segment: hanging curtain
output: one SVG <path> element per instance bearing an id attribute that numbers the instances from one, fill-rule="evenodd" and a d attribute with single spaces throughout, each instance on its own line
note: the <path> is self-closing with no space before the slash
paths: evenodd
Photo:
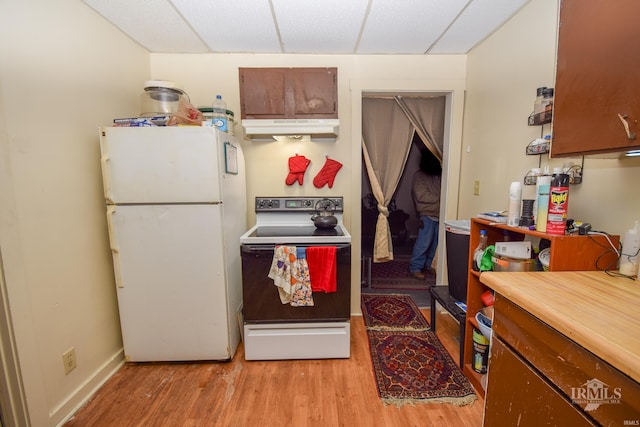
<path id="1" fill-rule="evenodd" d="M 395 96 L 395 100 L 411 122 L 427 149 L 442 163 L 443 155 L 444 125 L 445 103 L 445 97 L 441 96 L 432 98 L 422 98 Z"/>
<path id="2" fill-rule="evenodd" d="M 370 182 L 373 194 L 377 202 L 378 215 L 374 240 L 373 255 L 373 262 L 384 262 L 393 260 L 393 247 L 388 220 L 389 212 L 388 207 L 402 175 L 409 153 L 414 132 L 418 132 L 427 147 L 442 161 L 445 97 L 424 98 L 380 97 L 374 98 L 364 97 L 362 107 L 363 113 L 362 146 L 365 165 Z M 434 118 L 429 117 L 433 114 Z"/>

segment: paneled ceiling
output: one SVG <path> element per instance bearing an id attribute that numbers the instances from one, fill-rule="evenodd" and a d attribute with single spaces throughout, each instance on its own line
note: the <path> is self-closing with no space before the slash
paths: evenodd
<path id="1" fill-rule="evenodd" d="M 531 0 L 225 0 L 82 0 L 89 6 L 136 42 L 153 53 L 246 53 L 302 54 L 464 54 L 481 42 Z"/>

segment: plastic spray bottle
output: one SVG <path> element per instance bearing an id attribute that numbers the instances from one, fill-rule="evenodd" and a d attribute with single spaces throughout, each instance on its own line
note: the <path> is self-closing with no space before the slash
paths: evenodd
<path id="1" fill-rule="evenodd" d="M 638 254 L 640 250 L 640 225 L 638 220 L 636 220 L 634 228 L 629 229 L 626 233 L 623 241 L 622 252 L 620 260 L 619 271 L 622 274 L 629 276 L 636 276 L 638 273 Z"/>
<path id="2" fill-rule="evenodd" d="M 488 237 L 486 229 L 481 229 L 480 232 L 479 241 L 478 245 L 474 251 L 473 260 L 473 269 L 476 271 L 480 271 L 481 263 L 484 253 L 485 249 L 487 248 L 488 242 Z"/>

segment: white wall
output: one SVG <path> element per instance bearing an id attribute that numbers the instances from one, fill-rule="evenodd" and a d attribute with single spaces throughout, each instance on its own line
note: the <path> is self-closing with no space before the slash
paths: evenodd
<path id="1" fill-rule="evenodd" d="M 481 211 L 507 209 L 509 182 L 520 181 L 531 168 L 538 166 L 538 156 L 525 156 L 525 147 L 533 139 L 540 136 L 540 127 L 527 127 L 527 118 L 533 109 L 536 88 L 542 86 L 554 87 L 555 71 L 558 0 L 537 0 L 529 3 L 511 20 L 468 55 L 467 94 L 465 109 L 463 147 L 460 187 L 460 218 L 467 218 Z M 591 223 L 594 229 L 624 236 L 626 229 L 632 227 L 636 219 L 640 219 L 640 200 L 636 186 L 640 179 L 640 159 L 599 159 L 587 158 L 584 162 L 583 184 L 571 186 L 569 198 L 569 217 Z M 542 165 L 559 166 L 568 161 L 580 164 L 580 158 L 552 159 L 543 156 Z M 533 198 L 536 186 L 523 186 L 523 198 Z M 473 196 L 473 180 L 481 180 L 480 196 Z M 549 132 L 548 124 L 543 130 Z"/>
<path id="2" fill-rule="evenodd" d="M 139 106 L 138 96 L 149 73 L 149 55 L 78 0 L 3 0 L 0 4 L 0 244 L 3 270 L 31 421 L 34 426 L 53 426 L 66 415 L 122 362 L 122 347 L 101 183 L 97 127 L 110 122 L 114 116 L 136 114 Z M 62 353 L 72 347 L 76 348 L 77 368 L 66 376 L 63 370 Z"/>
<path id="3" fill-rule="evenodd" d="M 451 143 L 452 156 L 448 197 L 445 195 L 449 217 L 454 217 L 457 210 L 457 197 L 462 124 L 462 115 L 466 69 L 466 55 L 439 55 L 429 56 L 401 55 L 393 56 L 229 54 L 191 55 L 151 54 L 151 78 L 176 81 L 183 84 L 194 106 L 209 105 L 217 94 L 221 94 L 240 123 L 240 109 L 238 67 L 338 67 L 338 107 L 340 122 L 340 136 L 335 142 L 292 143 L 288 142 L 242 142 L 248 170 L 247 182 L 249 207 L 256 196 L 315 196 L 342 195 L 345 199 L 345 223 L 353 237 L 352 258 L 352 313 L 360 313 L 360 211 L 362 168 L 361 159 L 361 99 L 363 93 L 389 93 L 450 92 L 450 112 L 446 119 L 452 126 L 451 133 L 444 135 Z M 305 176 L 304 185 L 287 186 L 284 181 L 288 171 L 287 160 L 297 152 L 312 160 Z M 326 154 L 343 164 L 332 189 L 325 187 L 317 190 L 311 182 L 324 163 Z M 236 123 L 236 136 L 243 137 L 241 125 Z M 250 211 L 249 224 L 255 224 L 255 213 Z"/>
<path id="4" fill-rule="evenodd" d="M 142 83 L 150 78 L 175 80 L 183 84 L 195 105 L 208 105 L 219 92 L 239 117 L 238 66 L 338 66 L 341 133 L 338 142 L 299 144 L 242 142 L 249 169 L 249 200 L 258 195 L 343 195 L 347 201 L 346 223 L 359 243 L 361 167 L 361 94 L 371 92 L 454 92 L 447 120 L 453 124 L 449 140 L 454 142 L 446 155 L 448 187 L 446 219 L 467 218 L 483 210 L 504 208 L 509 181 L 521 180 L 528 169 L 537 165 L 537 158 L 524 156 L 524 146 L 540 132 L 526 125 L 537 86 L 553 86 L 557 0 L 538 0 L 531 2 L 505 26 L 467 56 L 182 55 L 148 54 L 77 0 L 5 0 L 0 3 L 0 247 L 5 290 L 10 307 L 31 422 L 35 426 L 55 425 L 123 360 L 118 315 L 101 188 L 97 126 L 109 123 L 113 117 L 137 114 Z M 636 184 L 640 174 L 639 160 L 586 160 L 583 185 L 571 187 L 569 213 L 604 230 L 621 234 L 640 216 Z M 313 159 L 304 186 L 285 186 L 286 159 L 297 151 Z M 324 162 L 325 153 L 344 164 L 332 189 L 316 189 L 310 182 Z M 60 355 L 73 345 L 77 350 L 78 368 L 65 377 Z M 354 274 L 352 311 L 359 312 L 359 282 Z M 473 180 L 481 180 L 481 196 L 472 196 Z M 359 246 L 354 249 L 354 269 L 358 269 Z M 465 101 L 464 131 L 462 135 L 463 105 Z"/>

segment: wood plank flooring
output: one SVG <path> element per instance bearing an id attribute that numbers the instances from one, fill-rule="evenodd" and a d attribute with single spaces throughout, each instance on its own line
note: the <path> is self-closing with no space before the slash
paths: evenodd
<path id="1" fill-rule="evenodd" d="M 65 426 L 69 427 L 80 426 L 104 427 L 119 426 L 172 426 L 315 426 L 323 427 L 330 426 L 478 426 L 482 424 L 483 400 L 479 397 L 473 404 L 460 407 L 448 404 L 433 404 L 405 405 L 401 407 L 385 406 L 378 397 L 363 319 L 358 316 L 351 320 L 351 359 L 286 361 L 245 361 L 242 344 L 231 362 L 173 363 L 126 363 Z M 436 333 L 454 359 L 458 360 L 458 325 L 448 314 L 438 313 Z M 429 320 L 429 309 L 422 312 Z"/>

